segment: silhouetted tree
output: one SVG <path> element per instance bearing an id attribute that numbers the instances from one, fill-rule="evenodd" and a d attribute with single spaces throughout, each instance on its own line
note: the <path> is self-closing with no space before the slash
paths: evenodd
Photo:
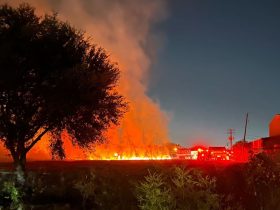
<path id="1" fill-rule="evenodd" d="M 119 75 L 119 70 L 117 66 L 109 61 L 108 56 L 103 49 L 91 44 L 85 38 L 84 34 L 72 27 L 67 23 L 58 20 L 56 15 L 47 15 L 39 18 L 35 13 L 33 8 L 25 3 L 16 8 L 5 5 L 0 6 L 0 139 L 10 152 L 19 173 L 25 170 L 26 155 L 32 148 L 44 135 L 49 134 L 51 138 L 50 147 L 54 157 L 65 158 L 61 136 L 61 132 L 65 130 L 70 134 L 73 143 L 85 148 L 92 142 L 102 139 L 102 132 L 112 124 L 116 124 L 126 109 L 126 104 L 122 96 L 118 94 L 115 90 Z"/>

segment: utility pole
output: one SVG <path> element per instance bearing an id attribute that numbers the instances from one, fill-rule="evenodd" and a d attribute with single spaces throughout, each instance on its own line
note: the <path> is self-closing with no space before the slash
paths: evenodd
<path id="1" fill-rule="evenodd" d="M 247 131 L 248 117 L 248 113 L 246 113 L 246 116 L 245 127 L 243 140 L 242 153 L 241 159 L 245 161 L 246 160 L 248 160 L 248 150 L 246 153 L 246 147 L 245 149 L 246 145 L 245 146 L 246 142 L 246 135 Z"/>
<path id="2" fill-rule="evenodd" d="M 246 115 L 245 128 L 244 133 L 244 137 L 243 140 L 245 144 L 246 141 L 246 135 L 247 131 L 248 117 L 248 112 Z"/>
<path id="3" fill-rule="evenodd" d="M 234 134 L 235 130 L 231 128 L 227 130 L 229 131 L 227 132 L 229 136 L 228 135 L 228 139 L 230 143 L 230 150 L 232 150 L 233 142 L 234 138 Z"/>

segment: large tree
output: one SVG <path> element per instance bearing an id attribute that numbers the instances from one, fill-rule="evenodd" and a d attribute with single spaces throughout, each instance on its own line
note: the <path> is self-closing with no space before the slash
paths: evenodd
<path id="1" fill-rule="evenodd" d="M 24 170 L 26 159 L 26 155 L 39 140 L 46 134 L 50 135 L 50 146 L 53 156 L 64 157 L 63 143 L 61 136 L 61 131 L 67 131 L 70 135 L 73 142 L 81 147 L 87 147 L 91 143 L 102 138 L 102 132 L 112 124 L 117 124 L 126 107 L 123 97 L 116 92 L 116 87 L 120 72 L 116 64 L 112 63 L 103 49 L 91 44 L 85 37 L 84 33 L 77 30 L 65 22 L 58 20 L 56 15 L 48 15 L 41 17 L 36 15 L 33 8 L 25 3 L 16 8 L 5 5 L 0 6 L 0 138 L 10 153 L 18 170 Z"/>

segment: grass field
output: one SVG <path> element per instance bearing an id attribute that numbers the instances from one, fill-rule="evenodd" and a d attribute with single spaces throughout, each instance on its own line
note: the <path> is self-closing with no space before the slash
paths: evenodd
<path id="1" fill-rule="evenodd" d="M 205 170 L 222 169 L 236 165 L 240 165 L 240 163 L 233 162 L 229 161 L 201 161 L 181 160 L 177 160 L 172 160 L 109 160 L 107 161 L 99 160 L 67 161 L 31 161 L 27 162 L 27 171 L 60 171 L 62 170 L 75 172 L 75 170 L 86 169 L 92 169 L 103 170 L 109 167 L 112 170 L 116 171 L 120 170 L 123 172 L 134 173 L 138 173 L 141 171 L 147 171 L 147 169 L 162 167 L 168 168 L 176 166 L 196 167 Z M 13 165 L 9 162 L 0 162 L 0 171 L 9 171 L 13 170 Z"/>
<path id="2" fill-rule="evenodd" d="M 36 207 L 46 209 L 52 209 L 60 207 L 60 209 L 81 209 L 82 197 L 78 191 L 73 187 L 79 180 L 88 179 L 91 172 L 94 174 L 93 195 L 94 201 L 88 203 L 87 209 L 138 209 L 137 205 L 137 201 L 135 197 L 135 184 L 143 181 L 145 176 L 150 172 L 157 172 L 163 174 L 167 177 L 172 173 L 173 169 L 177 166 L 185 168 L 195 168 L 212 177 L 217 177 L 217 192 L 224 194 L 234 191 L 240 191 L 239 184 L 242 179 L 242 169 L 245 165 L 226 161 L 216 162 L 206 162 L 178 160 L 170 160 L 140 161 L 132 160 L 130 161 L 39 161 L 27 163 L 28 181 L 31 187 L 30 192 L 33 196 L 31 196 L 27 199 L 29 203 Z M 11 163 L 0 163 L 0 170 L 2 181 L 10 178 L 13 168 Z"/>

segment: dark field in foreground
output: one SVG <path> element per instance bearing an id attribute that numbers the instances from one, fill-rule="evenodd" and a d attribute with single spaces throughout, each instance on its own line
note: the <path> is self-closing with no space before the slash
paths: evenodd
<path id="1" fill-rule="evenodd" d="M 175 167 L 178 166 L 185 168 L 195 168 L 201 170 L 204 174 L 217 178 L 216 189 L 219 194 L 237 194 L 242 196 L 243 192 L 241 187 L 244 179 L 243 170 L 245 164 L 224 161 L 218 162 L 206 162 L 178 160 L 156 160 L 152 161 L 144 160 L 131 160 L 127 161 L 39 161 L 27 163 L 28 183 L 35 183 L 35 188 L 32 184 L 30 191 L 29 203 L 42 209 L 52 209 L 56 208 L 63 209 L 82 209 L 82 196 L 74 187 L 76 183 L 85 178 L 89 177 L 91 171 L 94 175 L 94 202 L 88 204 L 87 209 L 138 209 L 137 204 L 137 200 L 135 196 L 135 185 L 141 181 L 151 172 L 157 172 L 163 174 L 164 177 L 168 177 L 173 172 Z M 0 172 L 2 175 L 2 181 L 9 178 L 13 168 L 11 163 L 0 163 Z"/>
<path id="2" fill-rule="evenodd" d="M 171 168 L 175 166 L 195 167 L 209 172 L 213 172 L 218 169 L 224 169 L 235 166 L 239 166 L 243 165 L 242 163 L 227 161 L 202 161 L 180 160 L 83 160 L 81 161 L 31 161 L 27 162 L 27 171 L 42 171 L 46 172 L 65 171 L 74 173 L 78 170 L 85 170 L 90 169 L 101 170 L 101 171 L 109 169 L 117 172 L 133 174 L 145 173 L 148 169 L 157 168 Z M 13 167 L 12 163 L 8 162 L 0 162 L 0 171 L 12 171 Z"/>

